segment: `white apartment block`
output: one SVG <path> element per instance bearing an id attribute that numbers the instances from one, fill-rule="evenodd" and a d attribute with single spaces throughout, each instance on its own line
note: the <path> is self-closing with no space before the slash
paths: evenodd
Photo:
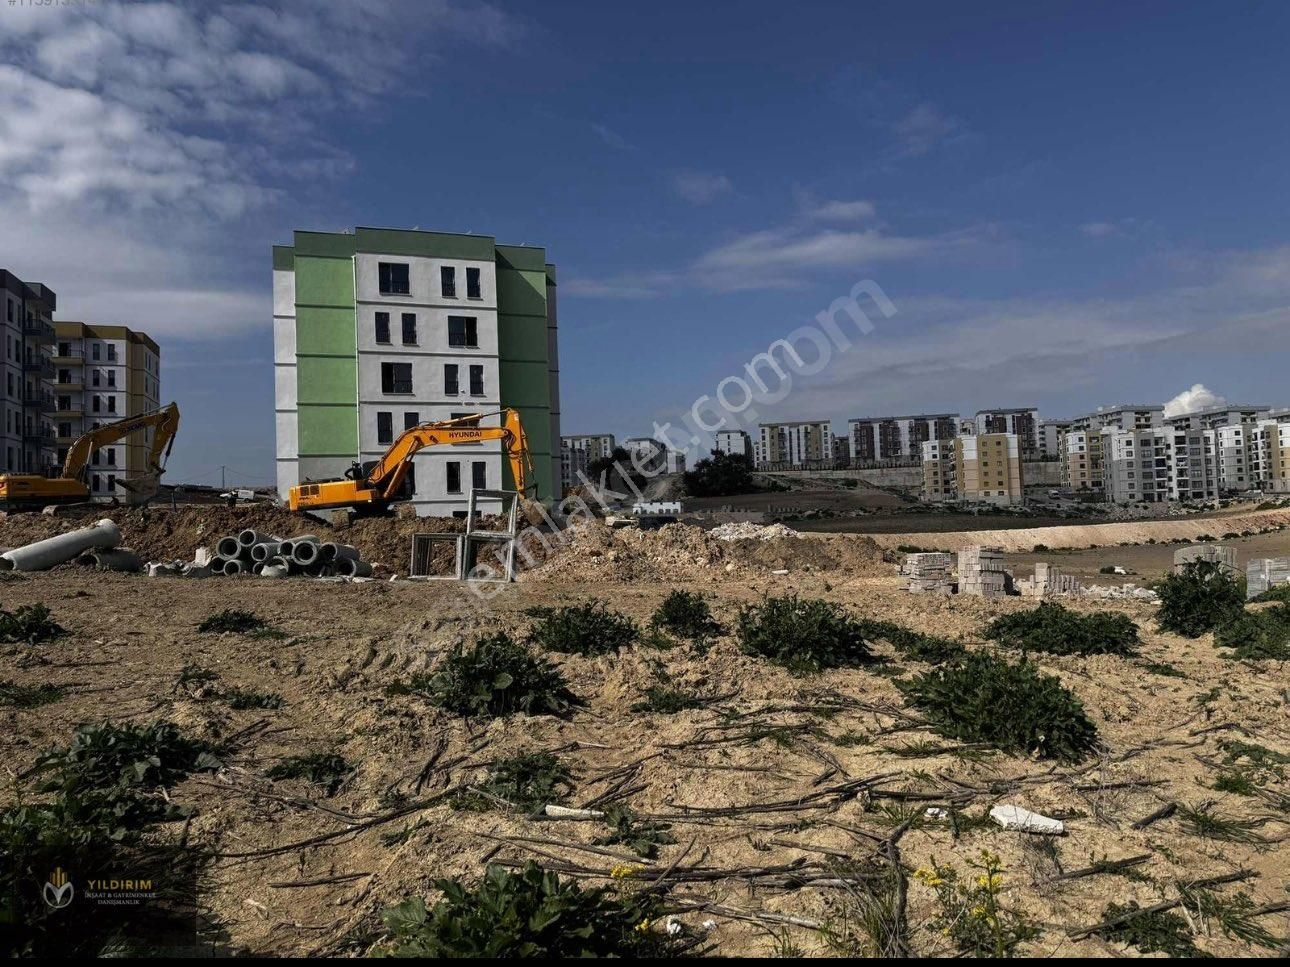
<path id="1" fill-rule="evenodd" d="M 561 447 L 585 452 L 588 461 L 610 457 L 616 446 L 615 436 L 611 434 L 587 434 L 585 435 L 566 435 L 561 437 Z"/>
<path id="2" fill-rule="evenodd" d="M 862 461 L 921 458 L 923 444 L 930 440 L 951 440 L 958 434 L 959 414 L 944 413 L 850 419 L 848 426 L 849 454 L 853 460 Z"/>
<path id="3" fill-rule="evenodd" d="M 1163 405 L 1132 405 L 1118 404 L 1113 406 L 1105 407 L 1076 418 L 1070 422 L 1070 428 L 1076 430 L 1089 430 L 1098 431 L 1104 428 L 1110 428 L 1122 430 L 1143 429 L 1163 425 Z"/>
<path id="4" fill-rule="evenodd" d="M 160 405 L 160 349 L 149 336 L 122 326 L 88 324 L 72 321 L 55 322 L 56 344 L 53 357 L 56 374 L 54 383 L 57 459 L 61 465 L 71 444 L 83 434 L 102 425 L 157 410 Z M 127 495 L 117 482 L 142 476 L 148 472 L 148 455 L 156 429 L 150 427 L 92 452 L 86 474 L 92 500 L 104 502 Z"/>
<path id="5" fill-rule="evenodd" d="M 1167 428 L 1168 452 L 1170 475 L 1170 500 L 1197 501 L 1210 500 L 1218 497 L 1220 488 L 1215 465 L 1214 453 L 1210 438 L 1206 431 L 1178 428 Z"/>
<path id="6" fill-rule="evenodd" d="M 1028 407 L 982 409 L 976 413 L 974 423 L 974 434 L 1012 434 L 1016 436 L 1023 458 L 1028 458 L 1038 453 L 1040 449 L 1039 432 L 1040 419 L 1037 409 Z"/>
<path id="7" fill-rule="evenodd" d="M 1208 440 L 1220 493 L 1235 493 L 1255 488 L 1260 485 L 1259 473 L 1254 469 L 1257 459 L 1258 427 L 1271 413 L 1269 406 L 1223 404 L 1167 418 L 1165 424 L 1178 429 L 1204 432 Z"/>
<path id="8" fill-rule="evenodd" d="M 1039 454 L 1042 458 L 1051 460 L 1060 458 L 1062 451 L 1062 438 L 1072 427 L 1073 421 L 1067 420 L 1044 420 L 1040 422 L 1039 433 Z"/>
<path id="9" fill-rule="evenodd" d="M 803 421 L 793 422 L 760 424 L 759 436 L 754 446 L 754 464 L 793 467 L 806 466 L 814 462 L 831 461 L 833 452 L 833 434 L 829 421 Z"/>
<path id="10" fill-rule="evenodd" d="M 751 460 L 753 456 L 753 444 L 749 434 L 741 430 L 733 431 L 718 431 L 715 435 L 715 450 L 721 453 L 746 457 Z"/>
<path id="11" fill-rule="evenodd" d="M 54 340 L 52 316 L 57 304 L 56 294 L 44 284 L 24 282 L 8 271 L 0 269 L 0 326 L 4 334 L 4 346 L 0 358 L 3 362 L 3 441 L 0 445 L 0 463 L 4 472 L 41 474 L 54 470 L 56 453 L 53 423 L 53 364 L 50 356 Z"/>
<path id="12" fill-rule="evenodd" d="M 654 438 L 630 438 L 625 441 L 624 448 L 629 453 L 629 464 L 631 468 L 649 475 L 658 473 L 673 474 L 686 472 L 686 461 L 683 453 L 673 450 Z"/>

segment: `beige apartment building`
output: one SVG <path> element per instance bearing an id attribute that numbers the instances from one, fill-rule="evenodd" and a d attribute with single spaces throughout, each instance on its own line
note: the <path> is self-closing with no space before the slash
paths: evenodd
<path id="1" fill-rule="evenodd" d="M 72 321 L 54 322 L 54 414 L 58 464 L 62 463 L 71 444 L 84 433 L 99 426 L 157 409 L 160 405 L 160 351 L 156 342 L 146 335 L 123 326 L 93 325 Z M 155 431 L 151 428 L 131 434 L 121 442 L 93 451 L 86 480 L 92 499 L 107 501 L 126 494 L 117 487 L 118 480 L 141 476 L 148 471 L 148 453 Z"/>
<path id="2" fill-rule="evenodd" d="M 951 441 L 928 441 L 923 444 L 924 499 L 930 501 L 954 500 L 972 503 L 986 503 L 1003 506 L 1022 503 L 1024 497 L 1021 447 L 1016 433 L 985 433 L 959 437 Z"/>
<path id="3" fill-rule="evenodd" d="M 1269 419 L 1262 420 L 1251 429 L 1251 470 L 1257 486 L 1266 493 L 1290 493 L 1290 410 L 1268 413 Z"/>
<path id="4" fill-rule="evenodd" d="M 802 421 L 795 422 L 760 424 L 758 440 L 754 444 L 754 460 L 757 465 L 774 465 L 794 467 L 807 465 L 811 462 L 831 460 L 833 453 L 833 434 L 829 421 Z"/>

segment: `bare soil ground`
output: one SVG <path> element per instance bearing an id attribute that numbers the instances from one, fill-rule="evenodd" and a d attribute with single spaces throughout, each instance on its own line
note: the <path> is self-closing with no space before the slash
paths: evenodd
<path id="1" fill-rule="evenodd" d="M 968 874 L 983 848 L 1003 857 L 1003 904 L 1031 919 L 1042 931 L 1020 951 L 1035 956 L 1117 956 L 1135 952 L 1096 936 L 1076 941 L 1067 932 L 1100 921 L 1109 902 L 1174 900 L 1178 881 L 1249 871 L 1224 894 L 1245 890 L 1259 907 L 1285 902 L 1290 881 L 1284 781 L 1253 797 L 1213 790 L 1222 741 L 1239 738 L 1290 754 L 1285 664 L 1225 662 L 1207 637 L 1193 641 L 1155 632 L 1151 607 L 1128 601 L 1100 605 L 1130 615 L 1143 630 L 1141 657 L 1035 658 L 1080 697 L 1100 731 L 1104 752 L 1077 767 L 970 749 L 935 735 L 904 707 L 889 665 L 799 677 L 740 652 L 733 637 L 723 634 L 706 653 L 687 644 L 665 651 L 639 645 L 610 658 L 551 655 L 587 706 L 567 721 L 547 716 L 465 721 L 386 687 L 432 665 L 451 645 L 497 629 L 524 636 L 531 606 L 602 600 L 644 623 L 670 589 L 704 592 L 729 628 L 742 606 L 789 590 L 842 603 L 854 611 L 990 648 L 978 635 L 992 616 L 1033 607 L 1033 602 L 910 596 L 871 541 L 849 537 L 792 539 L 789 547 L 718 546 L 686 527 L 656 536 L 591 534 L 485 604 L 456 584 L 161 579 L 70 570 L 0 577 L 3 607 L 44 602 L 70 635 L 39 646 L 2 646 L 0 678 L 68 685 L 64 700 L 37 710 L 1 709 L 0 752 L 11 776 L 87 722 L 172 720 L 193 735 L 235 742 L 222 771 L 185 780 L 171 795 L 198 810 L 187 835 L 218 855 L 203 901 L 229 952 L 288 955 L 362 952 L 384 906 L 415 894 L 434 899 L 437 877 L 478 878 L 486 862 L 537 859 L 598 885 L 616 882 L 625 888 L 671 868 L 674 898 L 705 909 L 679 915 L 695 931 L 710 916 L 718 922 L 708 938 L 720 955 L 770 955 L 790 944 L 808 955 L 826 952 L 818 930 L 781 922 L 837 923 L 845 895 L 829 885 L 828 864 L 842 857 L 863 858 L 902 825 L 898 859 L 908 871 L 940 861 Z M 618 794 L 638 812 L 671 823 L 676 842 L 653 861 L 634 860 L 624 847 L 594 847 L 600 824 L 454 810 L 445 800 L 498 756 L 537 749 L 557 752 L 578 778 L 571 806 Z M 962 828 L 920 817 L 928 806 L 954 807 L 971 821 L 1002 801 L 1065 819 L 1068 835 L 1049 842 L 970 821 Z M 332 797 L 302 781 L 269 781 L 264 772 L 286 756 L 334 750 L 357 768 Z M 1168 804 L 1209 802 L 1223 815 L 1255 822 L 1253 843 L 1203 838 L 1175 814 L 1138 830 L 1133 824 Z M 217 697 L 176 691 L 176 678 L 187 663 L 217 671 L 221 685 L 276 692 L 286 700 L 277 711 L 233 711 Z M 911 878 L 907 899 L 912 948 L 921 955 L 954 955 L 948 940 L 929 925 L 938 910 L 933 892 Z M 280 641 L 196 632 L 198 622 L 227 606 L 250 609 L 287 634 Z M 702 708 L 670 715 L 632 712 L 631 705 L 656 683 L 695 690 L 712 700 Z M 1200 948 L 1217 956 L 1270 954 L 1198 922 Z M 1148 856 L 1131 877 L 1107 873 L 1063 879 L 1062 874 L 1134 855 Z M 1264 917 L 1264 926 L 1285 937 L 1283 915 Z M 642 868 L 614 882 L 609 871 L 624 863 Z M 1169 662 L 1177 678 L 1149 670 L 1152 662 Z M 12 542 L 13 523 L 0 527 L 0 544 Z M 159 829 L 162 839 L 180 835 L 176 824 Z"/>

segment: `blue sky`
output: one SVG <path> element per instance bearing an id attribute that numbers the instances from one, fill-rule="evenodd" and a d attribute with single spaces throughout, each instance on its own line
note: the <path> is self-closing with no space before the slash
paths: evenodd
<path id="1" fill-rule="evenodd" d="M 780 338 L 867 278 L 879 284 L 898 312 L 762 417 L 828 418 L 1025 405 L 1059 417 L 1113 403 L 1165 402 L 1201 383 L 1193 398 L 1290 404 L 1285 382 L 1290 295 L 1285 40 L 1290 11 L 1284 4 L 669 4 L 490 5 L 448 0 L 202 4 L 101 1 L 90 8 L 0 8 L 0 265 L 58 290 L 63 317 L 142 327 L 163 343 L 163 395 L 179 399 L 185 420 L 171 463 L 172 480 L 262 482 L 273 479 L 270 248 L 298 228 L 333 230 L 368 225 L 490 233 L 507 242 L 542 244 L 559 267 L 564 429 L 645 436 Z"/>

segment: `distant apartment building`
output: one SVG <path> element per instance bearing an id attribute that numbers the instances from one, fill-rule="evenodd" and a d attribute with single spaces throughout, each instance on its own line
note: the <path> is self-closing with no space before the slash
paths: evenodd
<path id="1" fill-rule="evenodd" d="M 5 472 L 46 474 L 55 468 L 56 452 L 53 422 L 53 387 L 54 369 L 51 357 L 55 336 L 51 317 L 57 307 L 56 292 L 42 284 L 25 282 L 7 270 L 0 269 L 0 297 L 3 301 L 4 361 L 3 427 L 4 437 L 0 457 Z"/>
<path id="2" fill-rule="evenodd" d="M 517 409 L 527 434 L 539 499 L 556 499 L 561 473 L 556 270 L 541 247 L 501 245 L 492 236 L 365 228 L 350 233 L 294 232 L 293 245 L 273 247 L 276 429 L 278 490 L 284 498 L 295 483 L 340 477 L 354 464 L 377 460 L 402 430 L 421 423 L 479 415 L 484 425 L 499 425 L 495 412 L 505 407 Z M 464 514 L 471 489 L 509 489 L 515 487 L 499 441 L 430 448 L 415 456 L 409 489 L 417 514 Z"/>
<path id="3" fill-rule="evenodd" d="M 611 457 L 616 446 L 615 437 L 611 434 L 582 434 L 560 436 L 560 479 L 562 492 L 566 492 L 570 489 L 579 485 L 590 463 L 597 460 Z"/>
<path id="4" fill-rule="evenodd" d="M 1118 404 L 1113 406 L 1105 407 L 1076 418 L 1070 421 L 1070 429 L 1099 431 L 1104 428 L 1111 428 L 1123 430 L 1142 429 L 1162 425 L 1163 421 L 1163 405 L 1126 405 Z"/>
<path id="5" fill-rule="evenodd" d="M 54 322 L 56 344 L 53 356 L 57 460 L 61 465 L 71 444 L 82 434 L 101 425 L 156 410 L 160 405 L 160 351 L 157 343 L 145 334 L 123 326 L 95 325 L 72 321 Z M 148 472 L 148 456 L 155 432 L 153 428 L 135 432 L 121 441 L 92 451 L 86 474 L 92 499 L 105 501 L 126 495 L 117 485 L 118 480 L 140 477 Z"/>
<path id="6" fill-rule="evenodd" d="M 1268 406 L 1223 404 L 1169 417 L 1165 420 L 1166 424 L 1177 429 L 1204 431 L 1208 437 L 1220 492 L 1238 492 L 1254 488 L 1260 482 L 1253 469 L 1257 428 L 1272 410 Z"/>
<path id="7" fill-rule="evenodd" d="M 1023 459 L 1037 455 L 1040 449 L 1039 434 L 1040 419 L 1037 409 L 1026 407 L 979 410 L 975 416 L 974 435 L 991 434 L 1011 434 L 1016 436 Z"/>
<path id="8" fill-rule="evenodd" d="M 848 436 L 851 458 L 858 461 L 921 458 L 923 443 L 933 440 L 949 440 L 958 435 L 959 415 L 945 413 L 851 419 L 848 425 Z"/>
<path id="9" fill-rule="evenodd" d="M 1260 420 L 1251 431 L 1251 470 L 1257 486 L 1265 492 L 1279 494 L 1290 493 L 1290 410 L 1268 412 L 1267 419 Z"/>
<path id="10" fill-rule="evenodd" d="M 684 454 L 668 447 L 663 443 L 653 438 L 628 438 L 623 445 L 629 455 L 629 466 L 643 473 L 651 475 L 660 473 L 673 474 L 685 472 L 686 462 Z"/>
<path id="11" fill-rule="evenodd" d="M 1102 476 L 1101 451 L 1102 438 L 1100 431 L 1085 429 L 1068 429 L 1061 438 L 1059 459 L 1061 464 L 1063 486 L 1073 490 L 1100 491 L 1103 485 Z"/>
<path id="12" fill-rule="evenodd" d="M 802 421 L 794 422 L 760 424 L 759 437 L 754 446 L 754 460 L 757 465 L 797 467 L 816 462 L 831 460 L 833 451 L 833 434 L 829 421 Z"/>
<path id="13" fill-rule="evenodd" d="M 1051 460 L 1060 459 L 1062 452 L 1061 442 L 1063 435 L 1072 428 L 1073 420 L 1041 420 L 1038 433 L 1039 447 L 1039 455 L 1042 459 Z"/>
<path id="14" fill-rule="evenodd" d="M 747 432 L 740 430 L 733 431 L 718 431 L 715 435 L 715 451 L 722 453 L 747 457 L 750 461 L 753 456 L 753 441 Z"/>
<path id="15" fill-rule="evenodd" d="M 923 444 L 923 497 L 929 501 L 960 501 L 972 503 L 985 503 L 1003 506 L 1022 503 L 1024 496 L 1024 483 L 1020 445 L 1015 433 L 985 433 L 958 437 L 951 441 L 928 441 Z"/>

